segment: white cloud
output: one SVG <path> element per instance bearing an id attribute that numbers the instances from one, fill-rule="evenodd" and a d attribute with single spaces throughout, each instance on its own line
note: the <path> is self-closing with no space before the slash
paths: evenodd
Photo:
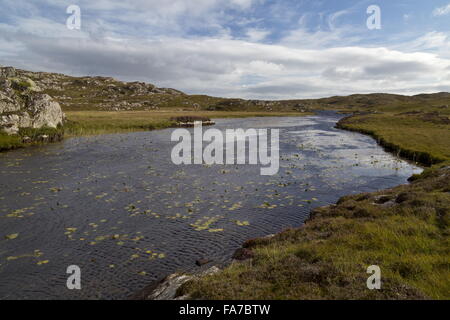
<path id="1" fill-rule="evenodd" d="M 258 42 L 264 40 L 271 32 L 267 30 L 259 29 L 255 28 L 251 28 L 246 31 L 247 39 L 251 42 Z"/>
<path id="2" fill-rule="evenodd" d="M 448 6 L 445 6 L 437 8 L 433 11 L 433 15 L 436 16 L 441 16 L 450 14 L 450 4 L 446 5 Z"/>
<path id="3" fill-rule="evenodd" d="M 189 39 L 167 37 L 156 40 L 143 41 L 136 38 L 119 39 L 113 38 L 92 39 L 85 35 L 79 38 L 60 37 L 56 38 L 43 35 L 25 35 L 13 30 L 0 26 L 0 45 L 10 44 L 3 51 L 6 55 L 2 59 L 19 67 L 23 66 L 36 70 L 66 72 L 82 75 L 106 75 L 125 80 L 139 80 L 151 82 L 160 86 L 177 88 L 192 93 L 203 93 L 222 96 L 250 98 L 273 98 L 277 99 L 319 97 L 328 95 L 375 91 L 403 93 L 415 93 L 424 92 L 450 85 L 450 61 L 431 53 L 404 52 L 386 48 L 367 48 L 354 46 L 334 48 L 295 48 L 284 45 L 270 45 L 230 39 L 193 38 Z"/>
<path id="4" fill-rule="evenodd" d="M 450 58 L 450 32 L 446 33 L 443 32 L 431 31 L 415 39 L 392 46 L 392 48 L 406 52 L 432 52 L 444 58 Z"/>
<path id="5" fill-rule="evenodd" d="M 341 10 L 341 11 L 336 12 L 332 14 L 328 17 L 328 23 L 330 30 L 332 30 L 336 29 L 336 24 L 338 19 L 343 16 L 349 14 L 349 11 L 345 10 Z"/>
<path id="6" fill-rule="evenodd" d="M 258 60 L 255 60 L 248 63 L 248 67 L 244 68 L 243 69 L 245 73 L 258 75 L 259 76 L 265 76 L 278 75 L 285 70 L 284 65 L 271 62 Z"/>
<path id="7" fill-rule="evenodd" d="M 253 0 L 231 0 L 231 4 L 232 3 L 236 5 L 242 9 L 247 9 L 251 7 L 253 2 Z"/>
<path id="8" fill-rule="evenodd" d="M 235 10 L 250 10 L 257 1 L 193 0 L 149 0 L 95 1 L 79 0 L 83 12 L 94 15 L 97 19 L 83 19 L 81 31 L 71 31 L 65 28 L 65 9 L 57 20 L 36 15 L 32 6 L 24 3 L 24 10 L 31 14 L 24 17 L 16 15 L 12 22 L 0 24 L 0 64 L 7 64 L 37 71 L 61 72 L 77 75 L 96 75 L 113 76 L 122 80 L 132 81 L 137 80 L 150 82 L 163 87 L 172 87 L 191 93 L 202 93 L 219 96 L 250 98 L 281 99 L 319 97 L 340 94 L 379 92 L 404 93 L 415 93 L 450 90 L 450 36 L 446 33 L 433 31 L 409 41 L 386 47 L 363 46 L 364 34 L 359 34 L 349 26 L 337 27 L 339 18 L 348 11 L 337 12 L 328 17 L 329 30 L 308 31 L 305 26 L 308 14 L 304 13 L 295 30 L 288 30 L 276 44 L 261 44 L 274 30 L 256 27 L 262 22 L 251 17 L 235 20 L 242 26 L 240 39 L 233 37 L 233 31 L 223 25 L 223 21 L 233 21 L 234 17 L 216 9 L 225 7 Z M 201 35 L 184 34 L 187 28 L 199 28 L 206 33 Z M 281 8 L 278 3 L 270 12 L 278 12 Z M 13 5 L 13 0 L 5 0 L 7 4 Z"/>
<path id="9" fill-rule="evenodd" d="M 288 32 L 280 41 L 281 44 L 291 47 L 302 48 L 317 48 L 315 49 L 343 46 L 348 46 L 358 42 L 362 39 L 356 35 L 350 35 L 352 30 L 348 27 L 342 27 L 330 31 L 318 30 L 319 31 L 310 32 L 303 28 L 299 28 Z"/>

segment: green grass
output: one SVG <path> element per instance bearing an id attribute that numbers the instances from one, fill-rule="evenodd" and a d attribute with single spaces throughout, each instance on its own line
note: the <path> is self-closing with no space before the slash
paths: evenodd
<path id="1" fill-rule="evenodd" d="M 161 111 L 66 111 L 67 121 L 63 128 L 53 129 L 49 128 L 35 129 L 21 129 L 18 135 L 10 136 L 0 132 L 0 151 L 5 151 L 23 147 L 38 142 L 40 135 L 49 135 L 49 141 L 58 141 L 65 137 L 69 137 L 87 135 L 94 135 L 131 132 L 138 131 L 147 131 L 172 127 L 177 123 L 172 118 L 188 116 L 192 116 L 212 118 L 231 118 L 277 116 L 304 116 L 308 113 L 284 112 L 242 112 L 224 111 L 220 112 L 216 111 L 201 111 L 177 112 L 166 110 Z M 31 143 L 23 143 L 22 141 L 25 136 L 31 137 Z"/>
<path id="2" fill-rule="evenodd" d="M 168 119 L 171 117 L 165 115 L 155 116 L 151 115 L 150 112 L 139 111 L 125 112 L 79 111 L 66 112 L 66 114 L 68 121 L 65 126 L 65 133 L 67 137 L 83 135 L 91 135 L 126 132 L 151 130 L 170 127 L 174 123 Z"/>
<path id="3" fill-rule="evenodd" d="M 44 127 L 39 129 L 27 128 L 20 128 L 18 135 L 8 135 L 5 133 L 0 133 L 0 152 L 7 151 L 11 150 L 41 143 L 53 142 L 62 140 L 64 135 L 64 127 L 52 128 Z M 24 140 L 25 137 L 29 138 L 25 143 Z M 48 136 L 44 140 L 43 136 Z"/>
<path id="4" fill-rule="evenodd" d="M 376 114 L 364 116 L 355 116 L 340 122 L 339 127 L 368 134 L 374 137 L 378 142 L 397 154 L 402 157 L 428 165 L 435 164 L 450 159 L 450 125 L 443 123 L 427 121 L 422 120 L 420 115 L 405 115 L 388 113 L 390 114 Z"/>
<path id="5" fill-rule="evenodd" d="M 16 135 L 14 136 L 7 135 L 6 133 L 0 133 L 0 152 L 2 151 L 6 151 L 23 147 L 22 139 L 21 137 Z"/>
<path id="6" fill-rule="evenodd" d="M 377 193 L 344 197 L 337 205 L 318 209 L 304 227 L 285 231 L 272 238 L 250 240 L 243 246 L 254 253 L 254 259 L 239 263 L 234 263 L 218 274 L 187 283 L 179 291 L 180 295 L 188 294 L 195 299 L 421 299 L 425 298 L 450 299 L 450 245 L 449 241 L 450 209 L 450 169 L 435 170 L 412 184 Z M 382 290 L 367 290 L 367 266 L 380 265 L 382 273 Z M 395 203 L 389 207 L 375 203 L 380 194 Z"/>
<path id="7" fill-rule="evenodd" d="M 175 121 L 170 119 L 173 118 L 187 116 L 191 116 L 213 118 L 234 118 L 251 117 L 274 116 L 302 116 L 306 115 L 305 113 L 283 112 L 236 112 L 198 111 L 182 112 L 166 111 L 120 111 L 116 112 L 110 111 L 67 111 L 66 115 L 69 121 L 65 126 L 65 132 L 66 136 L 91 135 L 150 130 L 167 128 L 175 125 Z"/>

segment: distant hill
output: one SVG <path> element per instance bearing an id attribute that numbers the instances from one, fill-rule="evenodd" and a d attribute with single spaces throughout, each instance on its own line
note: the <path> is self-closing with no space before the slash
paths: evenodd
<path id="1" fill-rule="evenodd" d="M 204 95 L 189 95 L 177 90 L 169 88 L 159 88 L 152 84 L 141 82 L 123 82 L 110 77 L 74 77 L 56 73 L 34 72 L 14 69 L 16 77 L 33 81 L 44 93 L 48 94 L 58 101 L 64 111 L 98 110 L 103 111 L 121 111 L 175 109 L 181 111 L 209 110 L 214 111 L 235 111 L 244 109 L 248 111 L 280 111 L 287 110 L 285 104 L 271 101 L 251 101 L 240 99 L 231 99 L 212 97 Z"/>
<path id="2" fill-rule="evenodd" d="M 379 93 L 367 94 L 356 94 L 348 96 L 337 96 L 319 99 L 301 99 L 277 101 L 232 99 L 215 97 L 204 95 L 189 95 L 177 90 L 169 88 L 159 88 L 155 85 L 142 82 L 123 82 L 110 77 L 75 77 L 56 73 L 38 72 L 33 72 L 15 69 L 16 76 L 23 79 L 30 79 L 44 92 L 53 97 L 61 106 L 64 111 L 98 110 L 111 111 L 123 111 L 173 109 L 177 111 L 193 111 L 197 110 L 208 111 L 297 111 L 304 112 L 314 109 L 336 109 L 350 111 L 377 112 L 399 110 L 410 111 L 425 105 L 436 108 L 444 108 L 450 106 L 450 93 L 444 92 L 432 94 L 422 94 L 411 96 Z"/>

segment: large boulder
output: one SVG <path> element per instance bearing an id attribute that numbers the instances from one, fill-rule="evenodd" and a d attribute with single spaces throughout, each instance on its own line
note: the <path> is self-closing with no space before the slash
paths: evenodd
<path id="1" fill-rule="evenodd" d="M 64 114 L 58 102 L 54 101 L 53 98 L 46 94 L 37 93 L 30 95 L 26 105 L 26 111 L 30 114 L 33 128 L 49 127 L 56 128 L 58 125 L 63 124 L 64 118 Z"/>
<path id="2" fill-rule="evenodd" d="M 10 67 L 0 67 L 0 130 L 9 134 L 17 134 L 20 128 L 37 128 L 48 127 L 55 128 L 59 125 L 63 124 L 65 117 L 59 104 L 51 96 L 39 92 L 40 88 L 30 79 L 26 77 L 18 75 L 14 68 Z"/>

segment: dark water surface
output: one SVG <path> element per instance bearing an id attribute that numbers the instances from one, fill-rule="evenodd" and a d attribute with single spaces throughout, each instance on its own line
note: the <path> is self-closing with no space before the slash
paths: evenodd
<path id="1" fill-rule="evenodd" d="M 125 298 L 160 277 L 179 270 L 196 271 L 196 259 L 207 258 L 218 264 L 227 262 L 235 249 L 248 239 L 278 232 L 286 228 L 300 226 L 307 218 L 311 208 L 336 202 L 339 197 L 347 194 L 373 191 L 405 183 L 408 177 L 422 170 L 385 152 L 369 136 L 333 129 L 339 115 L 326 115 L 298 118 L 263 118 L 218 120 L 215 128 L 280 128 L 280 173 L 275 176 L 260 176 L 260 166 L 239 165 L 217 166 L 176 166 L 172 164 L 170 154 L 174 143 L 170 142 L 171 129 L 149 132 L 97 136 L 69 139 L 62 143 L 36 147 L 0 154 L 0 299 L 100 298 L 105 299 Z M 71 291 L 66 288 L 66 267 L 77 264 L 81 269 L 82 291 Z"/>

